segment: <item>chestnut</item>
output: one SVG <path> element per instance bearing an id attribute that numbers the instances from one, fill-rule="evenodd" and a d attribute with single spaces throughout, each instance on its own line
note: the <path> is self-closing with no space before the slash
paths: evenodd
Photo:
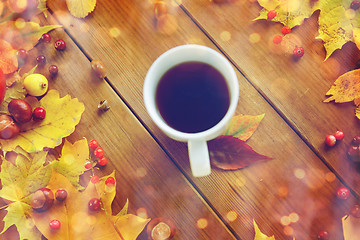
<path id="1" fill-rule="evenodd" d="M 20 132 L 20 128 L 19 127 L 9 115 L 0 115 L 0 138 L 3 139 L 9 139 L 14 137 Z"/>
<path id="2" fill-rule="evenodd" d="M 96 59 L 95 59 L 91 61 L 91 67 L 93 72 L 96 76 L 100 78 L 104 78 L 106 75 L 106 69 L 102 62 L 100 60 Z"/>
<path id="3" fill-rule="evenodd" d="M 148 239 L 151 240 L 168 240 L 172 239 L 175 234 L 176 230 L 175 223 L 171 220 L 166 218 L 158 217 L 160 218 L 155 218 L 151 220 L 147 226 L 147 231 Z"/>
<path id="4" fill-rule="evenodd" d="M 31 197 L 31 201 L 30 205 L 31 205 L 33 209 L 39 212 L 43 212 L 51 208 L 54 202 L 54 196 L 53 191 L 48 188 L 39 188 Z"/>
<path id="5" fill-rule="evenodd" d="M 20 123 L 24 123 L 30 121 L 32 117 L 32 109 L 29 103 L 28 104 L 25 100 L 19 99 L 14 99 L 10 101 L 8 105 L 8 110 L 15 120 L 16 121 Z"/>

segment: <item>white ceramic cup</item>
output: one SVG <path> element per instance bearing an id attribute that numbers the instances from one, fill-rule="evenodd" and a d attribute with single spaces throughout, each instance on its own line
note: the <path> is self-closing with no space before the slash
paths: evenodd
<path id="1" fill-rule="evenodd" d="M 188 143 L 188 148 L 190 164 L 193 176 L 198 177 L 209 175 L 211 171 L 209 153 L 207 145 L 207 141 L 215 138 L 223 133 L 235 112 L 237 106 L 239 95 L 239 89 L 237 76 L 230 62 L 221 54 L 210 48 L 199 45 L 181 45 L 167 51 L 157 58 L 148 70 L 145 80 L 143 90 L 143 94 L 145 106 L 150 116 L 156 125 L 168 136 L 176 140 Z M 204 131 L 195 133 L 187 133 L 179 131 L 169 126 L 162 117 L 156 105 L 156 94 L 157 86 L 162 76 L 171 68 L 181 63 L 194 61 L 208 64 L 218 70 L 224 77 L 227 83 L 230 96 L 230 102 L 228 110 L 223 118 L 214 126 Z"/>

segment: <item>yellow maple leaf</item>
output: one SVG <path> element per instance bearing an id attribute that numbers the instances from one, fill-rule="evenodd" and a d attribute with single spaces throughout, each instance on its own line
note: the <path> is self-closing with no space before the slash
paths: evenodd
<path id="1" fill-rule="evenodd" d="M 253 221 L 255 232 L 255 236 L 254 240 L 275 240 L 275 237 L 273 236 L 269 237 L 262 233 L 257 224 L 254 219 Z"/>
<path id="2" fill-rule="evenodd" d="M 357 69 L 346 73 L 342 75 L 335 81 L 333 85 L 330 89 L 326 94 L 327 95 L 333 95 L 324 100 L 324 102 L 329 102 L 334 100 L 335 102 L 340 103 L 349 102 L 354 100 L 360 97 L 360 69 Z"/>
<path id="3" fill-rule="evenodd" d="M 95 9 L 96 4 L 96 0 L 66 0 L 67 5 L 70 12 L 73 16 L 80 18 L 84 18 L 91 12 Z"/>
<path id="4" fill-rule="evenodd" d="M 342 217 L 342 224 L 343 228 L 344 240 L 358 240 L 360 235 L 360 219 L 358 218 L 356 218 L 350 215 L 349 215 Z"/>
<path id="5" fill-rule="evenodd" d="M 82 192 L 76 190 L 66 178 L 57 172 L 53 172 L 52 177 L 47 187 L 54 190 L 61 188 L 67 189 L 68 196 L 64 202 L 56 204 L 46 212 L 41 213 L 33 211 L 31 214 L 36 226 L 45 237 L 50 240 L 85 239 L 101 240 L 106 239 L 120 240 L 124 239 L 128 240 L 137 238 L 128 238 L 124 236 L 139 235 L 149 220 L 150 219 L 144 219 L 128 214 L 123 217 L 126 221 L 114 221 L 114 216 L 109 215 L 102 209 L 97 212 L 90 212 L 88 208 L 88 203 L 91 198 L 99 198 L 104 205 L 109 205 L 113 201 L 113 197 L 105 198 L 101 197 L 106 190 L 101 188 L 90 182 L 86 189 Z M 49 222 L 54 219 L 61 221 L 61 226 L 59 230 L 53 232 L 49 227 Z M 112 191 L 116 191 L 114 187 Z M 102 179 L 106 179 L 107 176 Z"/>
<path id="6" fill-rule="evenodd" d="M 85 163 L 89 161 L 89 150 L 88 143 L 86 138 L 78 141 L 72 144 L 65 139 L 65 141 L 62 149 L 61 156 L 57 161 L 52 161 L 51 165 L 56 171 L 66 177 L 72 184 L 74 186 L 79 190 L 84 188 L 79 184 L 79 176 L 83 174 L 86 170 Z"/>
<path id="7" fill-rule="evenodd" d="M 59 97 L 59 92 L 55 90 L 50 90 L 40 101 L 41 106 L 46 110 L 46 118 L 40 122 L 31 122 L 21 125 L 21 131 L 15 138 L 7 140 L 0 140 L 0 143 L 4 151 L 12 151 L 18 146 L 28 152 L 37 152 L 43 150 L 44 147 L 53 148 L 61 144 L 63 138 L 68 136 L 75 131 L 75 126 L 79 123 L 81 116 L 85 109 L 84 104 L 80 102 L 76 98 L 72 98 L 68 95 L 62 98 Z"/>

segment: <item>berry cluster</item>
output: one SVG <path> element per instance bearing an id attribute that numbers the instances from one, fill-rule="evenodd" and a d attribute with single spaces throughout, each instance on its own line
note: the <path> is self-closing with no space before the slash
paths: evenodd
<path id="1" fill-rule="evenodd" d="M 338 141 L 342 140 L 344 137 L 345 136 L 343 131 L 338 130 L 338 132 L 337 130 L 334 134 L 328 135 L 326 136 L 325 140 L 325 144 L 330 147 L 333 147 L 336 143 Z"/>
<path id="2" fill-rule="evenodd" d="M 89 148 L 93 150 L 93 155 L 96 159 L 97 164 L 100 166 L 105 166 L 107 163 L 107 158 L 103 155 L 105 155 L 105 150 L 104 152 L 103 148 L 99 147 L 99 145 L 98 141 L 94 140 L 91 140 L 89 143 Z M 85 166 L 88 170 L 89 165 L 87 162 Z"/>

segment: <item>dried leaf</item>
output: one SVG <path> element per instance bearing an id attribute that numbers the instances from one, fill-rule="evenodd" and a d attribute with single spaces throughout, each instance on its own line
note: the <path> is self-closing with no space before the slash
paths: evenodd
<path id="1" fill-rule="evenodd" d="M 22 48 L 28 51 L 34 47 L 38 42 L 42 35 L 43 34 L 48 32 L 56 28 L 63 27 L 60 25 L 51 25 L 41 26 L 37 23 L 33 22 L 26 22 L 22 23 L 21 27 L 17 27 L 14 21 L 8 21 L 0 24 L 0 39 L 3 39 L 9 42 L 14 47 L 12 48 L 18 49 Z"/>
<path id="2" fill-rule="evenodd" d="M 264 118 L 265 114 L 261 114 L 263 115 L 254 116 L 246 115 L 239 115 L 232 118 L 225 132 L 224 131 L 224 135 L 230 135 L 238 138 L 241 140 L 245 141 L 249 139 L 256 130 L 262 119 Z"/>
<path id="3" fill-rule="evenodd" d="M 115 224 L 115 225 L 123 237 L 123 239 L 130 240 L 136 240 L 138 236 L 143 230 L 144 228 L 150 220 L 151 219 L 144 219 L 132 214 L 128 214 L 118 217 L 119 216 L 114 216 L 113 215 L 112 220 Z"/>
<path id="4" fill-rule="evenodd" d="M 84 18 L 91 12 L 95 9 L 96 4 L 96 0 L 66 0 L 67 5 L 70 12 L 73 16 L 80 18 Z"/>
<path id="5" fill-rule="evenodd" d="M 62 98 L 59 97 L 59 92 L 55 90 L 51 90 L 41 99 L 40 103 L 46 111 L 46 116 L 44 120 L 40 122 L 30 122 L 22 125 L 20 133 L 15 138 L 7 140 L 0 140 L 0 142 L 4 151 L 10 151 L 19 146 L 28 152 L 37 152 L 43 150 L 44 147 L 53 148 L 61 144 L 63 138 L 74 132 L 75 126 L 79 123 L 81 116 L 85 109 L 84 104 L 80 102 L 76 98 L 72 98 L 68 95 Z"/>
<path id="6" fill-rule="evenodd" d="M 248 145 L 243 141 L 235 137 L 223 135 L 218 137 L 215 139 L 208 142 L 211 164 L 216 167 L 225 170 L 235 170 L 243 168 L 248 166 L 256 162 L 270 159 L 272 158 L 257 153 Z"/>
<path id="7" fill-rule="evenodd" d="M 360 97 L 360 69 L 357 69 L 346 73 L 342 75 L 335 81 L 333 85 L 330 89 L 326 94 L 327 95 L 333 95 L 323 101 L 325 102 L 329 102 L 334 100 L 335 102 L 340 103 L 349 102 L 354 100 Z"/>
<path id="8" fill-rule="evenodd" d="M 349 215 L 342 217 L 342 224 L 343 228 L 344 240 L 358 240 L 358 239 L 360 235 L 360 227 L 359 229 L 360 223 L 360 218 L 357 218 L 350 215 Z"/>
<path id="9" fill-rule="evenodd" d="M 8 74 L 12 73 L 16 71 L 18 67 L 18 61 L 16 55 L 16 50 L 13 49 L 10 43 L 0 38 L 0 70 L 1 68 L 4 74 Z"/>
<path id="10" fill-rule="evenodd" d="M 63 146 L 61 156 L 58 161 L 54 161 L 50 164 L 56 171 L 66 177 L 78 191 L 84 188 L 79 184 L 79 176 L 83 174 L 87 169 L 85 168 L 85 164 L 89 159 L 89 149 L 87 141 L 85 137 L 84 139 L 78 141 L 72 144 L 65 139 L 65 142 Z"/>
<path id="11" fill-rule="evenodd" d="M 255 232 L 255 236 L 254 240 L 275 240 L 275 237 L 273 236 L 269 237 L 262 233 L 255 221 L 254 219 L 253 221 Z"/>

